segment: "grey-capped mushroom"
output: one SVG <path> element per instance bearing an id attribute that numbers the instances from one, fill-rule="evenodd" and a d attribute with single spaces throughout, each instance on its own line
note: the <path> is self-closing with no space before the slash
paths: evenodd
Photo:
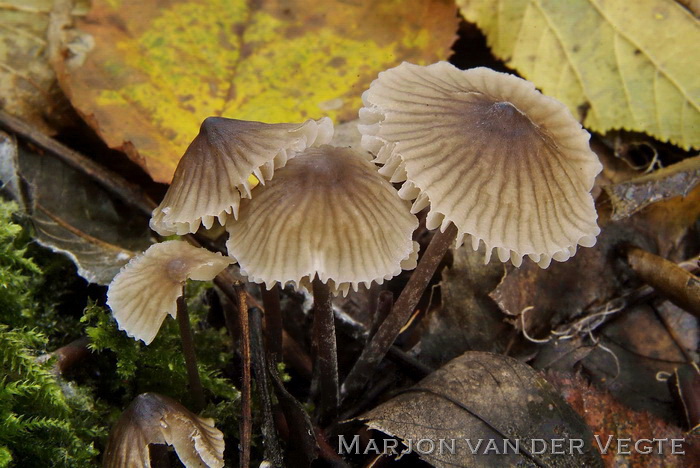
<path id="1" fill-rule="evenodd" d="M 215 117 L 209 117 L 202 123 L 199 134 L 192 142 L 178 164 L 170 187 L 160 205 L 154 210 L 150 225 L 152 229 L 162 235 L 195 233 L 202 224 L 208 230 L 217 219 L 222 226 L 228 216 L 237 217 L 241 198 L 251 198 L 251 187 L 249 177 L 254 176 L 262 185 L 271 178 L 275 170 L 281 167 L 298 152 L 308 147 L 329 143 L 333 134 L 333 125 L 329 118 L 314 120 L 310 119 L 300 124 L 286 123 L 272 124 Z"/>
<path id="2" fill-rule="evenodd" d="M 363 95 L 364 108 L 360 112 L 363 147 L 376 155 L 376 162 L 384 165 L 381 171 L 394 182 L 404 182 L 399 194 L 406 199 L 415 200 L 412 210 L 416 212 L 430 206 L 426 227 L 445 230 L 450 223 L 456 225 L 458 244 L 467 233 L 471 236 L 474 250 L 483 242 L 486 248 L 487 262 L 494 248 L 501 261 L 511 260 L 517 267 L 526 255 L 545 269 L 552 259 L 564 261 L 574 254 L 578 245 L 591 247 L 600 231 L 596 223 L 597 216 L 590 190 L 602 166 L 588 144 L 589 136 L 562 103 L 537 91 L 532 83 L 512 75 L 485 68 L 476 68 L 462 71 L 445 61 L 426 66 L 405 63 L 381 73 Z"/>
<path id="3" fill-rule="evenodd" d="M 203 281 L 211 280 L 234 261 L 228 257 L 193 246 L 184 241 L 173 240 L 153 245 L 142 254 L 131 260 L 116 276 L 109 286 L 107 304 L 111 309 L 120 329 L 124 330 L 128 335 L 147 344 L 151 343 L 168 314 L 175 318 L 177 314 L 177 301 L 183 292 L 183 285 L 187 279 Z"/>
<path id="4" fill-rule="evenodd" d="M 153 393 L 145 393 L 136 397 L 123 413 L 111 431 L 103 459 L 103 468 L 150 468 L 151 464 L 148 444 L 165 444 L 173 446 L 180 460 L 188 468 L 201 467 L 220 468 L 224 466 L 223 454 L 225 447 L 223 435 L 215 426 L 213 419 L 198 416 L 173 399 L 165 396 Z"/>
<path id="5" fill-rule="evenodd" d="M 347 292 L 350 287 L 357 290 L 359 284 L 369 285 L 374 281 L 380 283 L 398 274 L 401 270 L 415 268 L 418 246 L 410 237 L 418 225 L 417 218 L 409 212 L 406 202 L 400 199 L 395 189 L 379 174 L 367 155 L 351 149 L 324 145 L 307 149 L 296 156 L 266 185 L 256 188 L 254 197 L 241 204 L 239 218 L 227 221 L 226 228 L 229 234 L 227 245 L 228 253 L 239 263 L 242 273 L 254 282 L 263 283 L 270 287 L 277 283 L 285 284 L 308 285 L 316 275 L 334 291 Z"/>

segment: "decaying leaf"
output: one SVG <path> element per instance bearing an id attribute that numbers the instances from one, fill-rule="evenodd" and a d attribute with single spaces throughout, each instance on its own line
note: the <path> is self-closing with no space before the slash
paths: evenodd
<path id="1" fill-rule="evenodd" d="M 511 327 L 503 320 L 503 316 L 498 307 L 488 295 L 498 284 L 504 275 L 506 269 L 503 264 L 497 262 L 483 263 L 484 254 L 483 249 L 475 252 L 469 247 L 463 246 L 453 251 L 453 263 L 451 268 L 443 270 L 440 286 L 442 307 L 430 312 L 420 323 L 426 328 L 421 335 L 420 358 L 433 366 L 437 367 L 469 350 L 497 352 L 505 350 L 510 336 L 507 332 Z"/>
<path id="2" fill-rule="evenodd" d="M 687 435 L 678 427 L 672 425 L 647 412 L 636 412 L 621 404 L 609 393 L 591 386 L 582 377 L 556 373 L 548 375 L 548 379 L 558 387 L 568 402 L 586 421 L 593 430 L 600 441 L 603 459 L 607 467 L 632 466 L 643 466 L 647 468 L 659 468 L 673 466 L 690 466 L 700 454 L 700 437 Z M 671 447 L 672 439 L 683 440 L 683 444 L 678 442 L 675 450 Z M 623 441 L 623 451 L 618 450 L 617 440 Z M 603 451 L 609 439 L 613 442 Z M 630 439 L 629 447 L 625 447 L 626 439 Z"/>
<path id="3" fill-rule="evenodd" d="M 613 220 L 623 219 L 637 212 L 652 203 L 678 196 L 686 196 L 700 181 L 700 156 L 686 159 L 678 163 L 656 171 L 652 173 L 616 184 L 604 187 L 613 205 Z"/>
<path id="4" fill-rule="evenodd" d="M 632 3 L 625 0 L 576 0 L 564 2 L 553 0 L 458 0 L 462 13 L 467 20 L 476 23 L 485 33 L 493 52 L 548 94 L 564 102 L 585 126 L 599 132 L 615 129 L 625 129 L 646 132 L 663 141 L 669 141 L 684 148 L 700 147 L 700 59 L 696 45 L 700 42 L 700 23 L 689 10 L 673 0 L 642 0 Z"/>
<path id="5" fill-rule="evenodd" d="M 361 103 L 359 96 L 378 72 L 406 60 L 426 64 L 447 57 L 457 28 L 454 4 L 447 0 L 396 0 L 376 2 L 370 0 L 321 2 L 309 0 L 277 1 L 181 0 L 146 2 L 138 0 L 95 0 L 89 15 L 77 25 L 92 41 L 79 37 L 79 43 L 95 43 L 86 54 L 68 53 L 68 59 L 55 62 L 61 85 L 73 104 L 111 147 L 123 149 L 157 181 L 169 182 L 179 159 L 205 117 L 214 115 L 272 123 L 302 121 L 327 115 L 339 122 L 354 117 Z M 75 50 L 73 39 L 67 39 L 65 48 Z"/>
<path id="6" fill-rule="evenodd" d="M 602 462 L 595 448 L 591 431 L 576 413 L 541 375 L 525 364 L 506 356 L 481 352 L 468 352 L 450 362 L 407 391 L 361 416 L 369 427 L 399 438 L 406 444 L 413 443 L 414 450 L 426 461 L 435 467 L 460 466 L 496 467 L 535 464 L 539 466 L 563 467 L 568 466 L 602 466 Z M 435 450 L 430 450 L 415 444 L 423 438 L 434 442 Z M 454 439 L 455 451 L 444 448 L 438 450 L 440 438 L 450 443 Z M 574 451 L 570 456 L 569 444 L 581 440 L 581 452 Z M 558 455 L 559 449 L 551 450 L 552 444 L 562 444 L 567 455 Z M 519 444 L 519 453 L 508 447 L 504 440 Z M 550 448 L 542 451 L 542 444 Z"/>
<path id="7" fill-rule="evenodd" d="M 69 107 L 56 81 L 55 74 L 48 61 L 49 47 L 47 36 L 54 0 L 9 0 L 0 3 L 0 107 L 13 115 L 19 116 L 47 132 L 56 124 L 56 120 L 66 116 L 60 113 Z M 88 1 L 78 0 L 72 11 L 72 15 L 84 15 L 88 8 Z"/>
<path id="8" fill-rule="evenodd" d="M 150 232 L 148 228 L 148 220 L 145 216 L 134 213 L 93 181 L 54 157 L 37 152 L 28 146 L 16 143 L 6 135 L 0 134 L 3 149 L 0 153 L 0 179 L 7 183 L 6 188 L 30 215 L 35 227 L 38 242 L 51 250 L 65 254 L 76 264 L 79 274 L 91 283 L 108 284 L 123 265 L 150 245 Z"/>
<path id="9" fill-rule="evenodd" d="M 104 457 L 104 468 L 139 467 L 151 468 L 148 444 L 167 444 L 173 446 L 178 456 L 186 467 L 224 467 L 223 459 L 224 445 L 223 434 L 215 427 L 212 419 L 199 417 L 173 399 L 154 393 L 145 393 L 138 396 L 123 413 L 111 431 Z"/>

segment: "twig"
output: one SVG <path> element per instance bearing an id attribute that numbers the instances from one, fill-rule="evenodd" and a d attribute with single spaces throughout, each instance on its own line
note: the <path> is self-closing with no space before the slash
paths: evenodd
<path id="1" fill-rule="evenodd" d="M 377 365 L 384 357 L 400 333 L 401 329 L 409 319 L 445 254 L 457 237 L 457 229 L 453 223 L 443 232 L 437 232 L 394 306 L 389 314 L 365 348 L 347 377 L 341 389 L 343 398 L 349 397 L 363 389 Z"/>
<path id="2" fill-rule="evenodd" d="M 127 204 L 135 208 L 140 212 L 149 217 L 156 205 L 138 186 L 129 182 L 83 155 L 65 146 L 24 122 L 0 109 L 0 127 L 16 134 L 35 145 L 54 155 L 72 168 L 89 177 L 105 189 Z"/>

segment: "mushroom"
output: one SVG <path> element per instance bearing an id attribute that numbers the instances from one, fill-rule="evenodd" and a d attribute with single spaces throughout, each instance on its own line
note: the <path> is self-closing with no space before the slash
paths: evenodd
<path id="1" fill-rule="evenodd" d="M 125 331 L 128 335 L 147 344 L 151 343 L 168 314 L 178 320 L 191 389 L 199 407 L 204 405 L 203 392 L 197 369 L 192 337 L 183 291 L 184 283 L 189 279 L 204 281 L 211 280 L 234 261 L 230 258 L 191 245 L 186 242 L 174 240 L 152 245 L 143 254 L 132 259 L 115 277 L 109 286 L 107 304 L 111 309 L 120 329 Z"/>
<path id="2" fill-rule="evenodd" d="M 404 182 L 398 194 L 404 199 L 413 200 L 412 213 L 430 207 L 425 224 L 428 229 L 440 228 L 390 315 L 363 353 L 346 380 L 344 391 L 352 393 L 362 387 L 373 363 L 384 355 L 411 313 L 440 261 L 454 240 L 460 246 L 465 235 L 470 234 L 474 250 L 484 243 L 487 263 L 494 248 L 502 262 L 510 260 L 518 267 L 525 255 L 545 269 L 551 260 L 564 261 L 574 255 L 577 245 L 592 247 L 600 230 L 596 223 L 597 216 L 590 191 L 602 166 L 588 145 L 589 135 L 574 118 L 565 105 L 538 92 L 531 82 L 482 67 L 463 71 L 445 62 L 422 66 L 405 63 L 382 73 L 363 94 L 364 107 L 360 111 L 360 129 L 363 148 L 376 155 L 375 162 L 384 165 L 379 171 L 393 182 Z"/>
<path id="3" fill-rule="evenodd" d="M 181 235 L 196 232 L 201 224 L 209 230 L 216 218 L 222 226 L 228 216 L 237 217 L 240 200 L 251 196 L 251 185 L 248 177 L 254 176 L 256 180 L 263 184 L 297 152 L 310 146 L 328 143 L 332 137 L 333 127 L 330 119 L 308 120 L 301 124 L 284 123 L 272 124 L 215 117 L 209 117 L 202 123 L 199 134 L 192 142 L 179 162 L 171 185 L 162 202 L 154 211 L 150 224 L 152 229 L 164 236 L 175 234 Z"/>
<path id="4" fill-rule="evenodd" d="M 173 446 L 179 458 L 186 467 L 199 467 L 204 466 L 215 468 L 224 467 L 223 453 L 225 446 L 223 435 L 214 425 L 214 420 L 210 418 L 201 418 L 173 399 L 154 393 L 145 393 L 136 397 L 122 414 L 110 433 L 103 461 L 104 468 L 143 467 L 151 467 L 149 444 L 165 444 Z"/>
<path id="5" fill-rule="evenodd" d="M 409 212 L 408 203 L 400 198 L 389 182 L 379 174 L 367 154 L 350 149 L 325 145 L 308 149 L 296 155 L 266 186 L 257 187 L 253 198 L 242 203 L 238 220 L 227 220 L 226 228 L 230 236 L 227 245 L 228 253 L 238 261 L 242 273 L 254 282 L 263 283 L 269 288 L 278 283 L 305 287 L 314 290 L 314 330 L 322 376 L 322 404 L 327 411 L 337 405 L 337 364 L 335 360 L 335 335 L 329 293 L 346 293 L 350 287 L 356 290 L 360 284 L 380 283 L 416 265 L 418 244 L 412 241 L 411 235 L 418 225 L 416 217 Z"/>

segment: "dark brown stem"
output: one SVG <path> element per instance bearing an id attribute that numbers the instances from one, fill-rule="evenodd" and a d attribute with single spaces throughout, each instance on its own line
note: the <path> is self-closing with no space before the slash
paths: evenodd
<path id="1" fill-rule="evenodd" d="M 384 357 L 400 333 L 402 328 L 411 316 L 413 312 L 445 254 L 453 243 L 457 235 L 457 228 L 451 224 L 444 232 L 437 232 L 434 236 L 407 284 L 387 317 L 370 340 L 344 382 L 342 388 L 343 399 L 353 395 L 363 389 L 376 366 Z"/>
<path id="2" fill-rule="evenodd" d="M 240 467 L 248 467 L 250 463 L 250 450 L 252 435 L 251 391 L 251 361 L 250 332 L 247 299 L 247 294 L 244 288 L 238 286 L 237 291 L 239 307 L 238 307 L 240 327 L 240 350 L 243 363 L 242 382 L 242 415 L 240 431 L 240 443 L 241 447 L 240 458 Z"/>
<path id="3" fill-rule="evenodd" d="M 339 389 L 337 355 L 335 327 L 330 292 L 328 285 L 321 282 L 316 276 L 313 281 L 314 310 L 313 321 L 313 338 L 316 349 L 315 364 L 315 372 L 319 377 L 321 399 L 319 416 L 321 421 L 325 421 L 335 416 L 339 405 Z"/>
<path id="4" fill-rule="evenodd" d="M 193 338 L 183 287 L 183 294 L 177 299 L 177 319 L 180 331 L 182 346 L 188 377 L 190 389 L 195 407 L 196 412 L 201 411 L 205 405 L 205 397 L 198 370 Z"/>
<path id="5" fill-rule="evenodd" d="M 283 455 L 274 421 L 275 421 L 271 391 L 268 374 L 266 354 L 263 342 L 262 317 L 259 309 L 251 307 L 249 315 L 253 371 L 255 372 L 257 392 L 262 409 L 262 429 L 264 445 L 264 458 L 271 463 L 272 466 L 283 466 Z"/>
<path id="6" fill-rule="evenodd" d="M 276 283 L 269 291 L 264 285 L 260 286 L 261 293 L 264 310 L 265 330 L 266 342 L 267 350 L 275 361 L 279 361 L 282 353 L 283 339 L 283 325 L 280 304 L 279 288 Z"/>

